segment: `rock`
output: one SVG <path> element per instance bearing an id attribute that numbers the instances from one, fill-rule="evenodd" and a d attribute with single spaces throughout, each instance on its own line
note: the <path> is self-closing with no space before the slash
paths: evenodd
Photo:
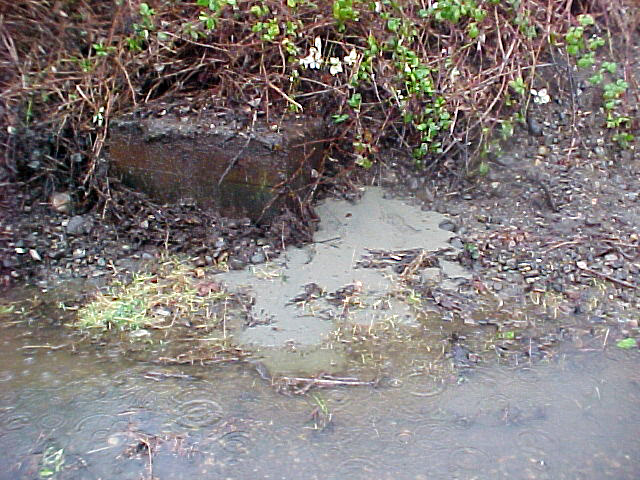
<path id="1" fill-rule="evenodd" d="M 532 135 L 534 136 L 538 136 L 542 135 L 542 125 L 534 118 L 530 116 L 528 117 L 527 118 L 527 124 L 528 132 Z"/>
<path id="2" fill-rule="evenodd" d="M 618 260 L 620 258 L 614 253 L 609 253 L 604 256 L 604 260 L 607 262 L 614 262 Z"/>
<path id="3" fill-rule="evenodd" d="M 451 349 L 451 356 L 455 365 L 458 366 L 464 366 L 468 365 L 469 355 L 469 350 L 461 345 L 455 344 Z"/>
<path id="4" fill-rule="evenodd" d="M 139 329 L 131 332 L 129 333 L 130 337 L 135 338 L 142 338 L 151 336 L 151 334 L 148 330 L 144 329 Z"/>
<path id="5" fill-rule="evenodd" d="M 64 192 L 57 192 L 52 194 L 50 198 L 50 203 L 53 210 L 60 213 L 69 213 L 71 209 L 71 197 L 68 193 Z"/>
<path id="6" fill-rule="evenodd" d="M 449 242 L 453 247 L 462 250 L 464 247 L 464 245 L 460 238 L 456 237 L 452 239 Z"/>
<path id="7" fill-rule="evenodd" d="M 66 226 L 66 232 L 71 235 L 80 235 L 84 234 L 89 233 L 92 227 L 91 222 L 87 217 L 81 215 L 77 215 L 70 218 Z"/>
<path id="8" fill-rule="evenodd" d="M 246 263 L 240 259 L 234 257 L 228 260 L 228 265 L 231 270 L 239 270 L 243 269 L 246 265 Z"/>
<path id="9" fill-rule="evenodd" d="M 253 221 L 267 220 L 277 213 L 284 200 L 279 191 L 279 187 L 285 179 L 287 186 L 297 191 L 310 187 L 314 180 L 311 172 L 320 170 L 324 158 L 326 127 L 321 120 L 293 116 L 283 120 L 277 132 L 272 131 L 267 122 L 257 121 L 253 127 L 239 129 L 236 120 L 223 118 L 208 110 L 182 119 L 170 114 L 158 118 L 151 116 L 143 118 L 135 112 L 113 120 L 110 128 L 109 155 L 113 169 L 128 186 L 145 192 L 157 200 L 166 203 L 178 203 L 187 198 L 204 208 L 214 208 L 228 217 L 250 217 Z"/>
<path id="10" fill-rule="evenodd" d="M 259 251 L 257 252 L 251 256 L 250 260 L 252 264 L 258 264 L 263 263 L 266 259 L 266 258 L 263 252 Z"/>
<path id="11" fill-rule="evenodd" d="M 448 219 L 447 219 L 439 223 L 439 228 L 443 230 L 452 232 L 456 230 L 457 226 L 452 220 Z"/>
<path id="12" fill-rule="evenodd" d="M 601 224 L 601 220 L 593 216 L 587 216 L 585 220 L 585 225 L 588 226 L 597 226 Z"/>
<path id="13" fill-rule="evenodd" d="M 420 283 L 422 284 L 435 283 L 440 281 L 442 277 L 442 273 L 440 269 L 441 268 L 433 267 L 423 269 L 420 273 Z"/>
<path id="14" fill-rule="evenodd" d="M 58 250 L 54 250 L 47 252 L 47 256 L 53 260 L 57 260 L 61 258 L 66 254 L 66 250 L 64 249 L 60 249 Z"/>

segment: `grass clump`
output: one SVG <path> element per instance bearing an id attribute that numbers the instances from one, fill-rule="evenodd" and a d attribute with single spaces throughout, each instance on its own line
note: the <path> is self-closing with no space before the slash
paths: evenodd
<path id="1" fill-rule="evenodd" d="M 129 284 L 117 283 L 110 287 L 107 292 L 98 294 L 94 300 L 78 312 L 78 326 L 83 329 L 92 328 L 126 330 L 135 330 L 153 325 L 153 319 L 149 314 L 152 304 L 151 297 L 152 293 L 151 282 L 153 275 L 135 274 Z"/>
<path id="2" fill-rule="evenodd" d="M 116 282 L 104 292 L 98 293 L 92 301 L 78 311 L 76 326 L 82 329 L 93 329 L 127 331 L 134 331 L 140 329 L 160 329 L 169 328 L 179 321 L 179 325 L 189 324 L 200 330 L 214 328 L 219 324 L 215 304 L 227 295 L 215 283 L 203 281 L 196 285 L 191 268 L 173 259 L 162 263 L 154 273 L 136 273 L 128 283 Z"/>

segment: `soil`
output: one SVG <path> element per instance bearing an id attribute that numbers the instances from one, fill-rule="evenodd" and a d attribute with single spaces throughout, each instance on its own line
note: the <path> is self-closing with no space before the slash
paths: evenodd
<path id="1" fill-rule="evenodd" d="M 473 272 L 473 279 L 458 286 L 458 292 L 446 292 L 415 284 L 434 309 L 454 313 L 466 324 L 494 325 L 499 332 L 520 326 L 524 333 L 505 338 L 497 353 L 506 357 L 513 351 L 543 358 L 559 340 L 570 340 L 585 348 L 599 348 L 624 337 L 640 338 L 640 162 L 635 145 L 620 150 L 610 139 L 611 134 L 604 129 L 604 113 L 592 107 L 589 91 L 582 97 L 551 90 L 551 103 L 531 107 L 529 121 L 485 158 L 489 173 L 462 180 L 444 172 L 430 176 L 413 168 L 410 161 L 389 152 L 376 169 L 365 174 L 367 181 L 379 183 L 428 208 L 449 215 L 451 222 L 441 227 L 456 231 L 458 246 L 464 248 L 458 262 Z M 9 202 L 14 207 L 0 219 L 1 282 L 6 287 L 26 282 L 46 289 L 74 278 L 89 278 L 99 285 L 136 269 L 141 261 L 157 258 L 164 254 L 184 254 L 196 268 L 209 266 L 239 269 L 266 261 L 288 245 L 311 241 L 315 220 L 312 212 L 306 212 L 307 221 L 300 220 L 299 212 L 285 212 L 268 226 L 258 228 L 247 219 L 221 218 L 191 205 L 156 205 L 144 197 L 115 184 L 111 201 L 120 205 L 118 217 L 98 211 L 75 213 L 73 201 L 59 203 L 61 196 L 42 203 L 44 189 L 16 188 Z M 465 337 L 454 335 L 451 351 L 455 361 L 465 362 L 474 355 L 465 348 Z M 555 326 L 541 328 L 529 315 L 530 306 L 537 306 Z"/>

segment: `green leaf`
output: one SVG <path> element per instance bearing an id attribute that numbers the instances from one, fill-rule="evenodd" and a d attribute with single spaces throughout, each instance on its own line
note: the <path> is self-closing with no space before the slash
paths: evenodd
<path id="1" fill-rule="evenodd" d="M 602 82 L 604 78 L 602 73 L 600 71 L 589 78 L 589 82 L 593 85 L 597 85 L 601 83 Z"/>
<path id="2" fill-rule="evenodd" d="M 387 27 L 390 31 L 395 32 L 397 31 L 402 21 L 398 18 L 390 18 L 387 23 Z"/>
<path id="3" fill-rule="evenodd" d="M 141 3 L 139 9 L 140 15 L 145 16 L 150 16 L 155 15 L 155 11 L 146 3 Z"/>
<path id="4" fill-rule="evenodd" d="M 44 467 L 40 469 L 39 473 L 38 473 L 41 478 L 47 478 L 52 476 L 56 473 L 53 470 L 47 467 Z"/>
<path id="5" fill-rule="evenodd" d="M 334 114 L 336 115 L 332 115 L 333 122 L 336 124 L 342 123 L 348 119 L 350 115 L 346 114 Z"/>
<path id="6" fill-rule="evenodd" d="M 592 66 L 595 61 L 593 51 L 582 56 L 577 62 L 578 67 L 583 68 L 588 68 Z"/>
<path id="7" fill-rule="evenodd" d="M 578 18 L 579 23 L 583 26 L 591 26 L 595 24 L 595 22 L 594 18 L 590 15 L 586 14 L 587 15 L 579 15 Z"/>
<path id="8" fill-rule="evenodd" d="M 517 93 L 522 96 L 524 96 L 526 90 L 526 86 L 524 81 L 521 77 L 516 78 L 516 79 L 509 82 L 509 86 Z"/>
<path id="9" fill-rule="evenodd" d="M 479 29 L 477 23 L 473 22 L 475 23 L 470 23 L 468 27 L 468 33 L 470 38 L 473 39 L 477 38 L 479 35 Z"/>
<path id="10" fill-rule="evenodd" d="M 637 346 L 637 342 L 636 339 L 632 338 L 624 338 L 626 339 L 619 340 L 616 345 L 618 347 L 624 349 L 629 349 L 633 348 Z"/>
<path id="11" fill-rule="evenodd" d="M 476 260 L 480 257 L 480 253 L 478 247 L 474 244 L 470 243 L 466 243 L 468 244 L 465 244 L 465 248 L 469 253 L 472 259 Z"/>
<path id="12" fill-rule="evenodd" d="M 605 45 L 605 40 L 600 37 L 596 37 L 591 39 L 588 41 L 588 49 L 594 51 L 601 47 Z"/>
<path id="13" fill-rule="evenodd" d="M 498 332 L 497 334 L 497 338 L 504 339 L 515 339 L 515 332 L 513 331 L 507 331 L 503 332 Z"/>
<path id="14" fill-rule="evenodd" d="M 351 107 L 355 109 L 359 109 L 362 101 L 362 95 L 359 93 L 355 93 L 349 98 L 348 103 Z"/>

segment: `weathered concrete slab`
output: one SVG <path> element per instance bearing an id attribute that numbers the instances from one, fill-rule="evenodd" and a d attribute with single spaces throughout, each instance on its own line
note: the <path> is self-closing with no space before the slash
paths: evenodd
<path id="1" fill-rule="evenodd" d="M 293 119 L 280 123 L 276 128 L 259 121 L 251 127 L 235 120 L 229 120 L 212 112 L 182 117 L 170 113 L 162 116 L 151 115 L 144 118 L 135 113 L 126 115 L 112 122 L 108 147 L 112 167 L 128 186 L 145 192 L 158 201 L 170 203 L 189 198 L 205 208 L 214 208 L 222 215 L 232 217 L 248 217 L 254 220 L 266 220 L 275 213 L 281 204 L 280 187 L 284 185 L 293 190 L 303 188 L 312 181 L 312 169 L 319 167 L 323 156 L 325 131 L 320 121 Z"/>

